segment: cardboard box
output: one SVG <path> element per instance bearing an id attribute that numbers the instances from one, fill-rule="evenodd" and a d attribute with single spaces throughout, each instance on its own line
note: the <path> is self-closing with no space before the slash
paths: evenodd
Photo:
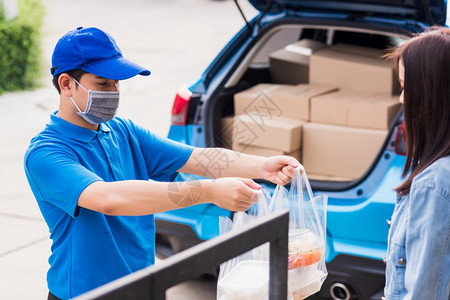
<path id="1" fill-rule="evenodd" d="M 234 141 L 239 144 L 249 145 L 263 147 L 283 151 L 288 153 L 300 149 L 301 143 L 301 130 L 305 122 L 292 119 L 275 117 L 261 114 L 254 113 L 252 114 L 248 114 L 236 116 L 234 120 L 234 131 L 233 135 Z"/>
<path id="2" fill-rule="evenodd" d="M 309 120 L 310 116 L 310 102 L 312 97 L 338 90 L 334 87 L 323 85 L 299 84 L 301 85 L 282 85 L 260 84 L 234 95 L 234 105 L 235 115 L 238 115 L 251 113 L 266 114 L 270 116 L 289 118 L 300 120 Z"/>
<path id="3" fill-rule="evenodd" d="M 308 123 L 303 126 L 302 161 L 307 174 L 316 174 L 354 179 L 358 178 L 364 174 L 370 166 L 374 160 L 384 142 L 388 132 L 387 130 L 379 130 L 356 128 L 332 125 L 313 123 Z"/>
<path id="4" fill-rule="evenodd" d="M 293 157 L 300 161 L 301 155 L 300 149 L 291 152 L 287 152 L 279 150 L 256 146 L 241 144 L 235 142 L 234 144 L 233 142 L 233 150 L 242 153 L 250 155 L 254 155 L 268 157 L 282 155 L 292 156 Z"/>
<path id="5" fill-rule="evenodd" d="M 309 180 L 328 181 L 339 182 L 348 181 L 352 181 L 353 179 L 354 178 L 342 177 L 328 175 L 316 174 L 311 173 L 307 173 L 307 176 Z"/>
<path id="6" fill-rule="evenodd" d="M 270 70 L 271 80 L 273 83 L 290 84 L 309 83 L 309 60 L 312 53 L 323 48 L 328 47 L 324 43 L 308 39 L 304 39 L 289 45 L 281 49 L 270 54 L 269 58 L 270 64 Z"/>
<path id="7" fill-rule="evenodd" d="M 381 58 L 384 52 L 376 49 L 343 44 L 339 44 L 325 49 L 320 50 L 312 54 L 310 58 L 309 79 L 311 84 L 326 84 L 336 86 L 340 89 L 345 89 L 357 91 L 389 94 L 398 93 L 398 81 L 393 68 L 392 62 Z"/>
<path id="8" fill-rule="evenodd" d="M 221 120 L 221 129 L 218 136 L 221 143 L 221 145 L 220 146 L 228 149 L 232 149 L 233 139 L 233 135 L 234 117 L 232 114 L 231 116 L 223 117 Z"/>
<path id="9" fill-rule="evenodd" d="M 317 96 L 314 96 L 311 100 L 311 121 L 313 122 L 330 124 L 341 125 L 349 125 L 349 110 L 351 105 L 365 101 L 365 99 L 374 97 L 376 94 L 357 92 L 344 90 L 340 90 L 335 92 Z"/>
<path id="10" fill-rule="evenodd" d="M 379 49 L 368 47 L 362 46 L 343 43 L 339 43 L 329 47 L 336 51 L 339 51 L 349 53 L 355 55 L 361 55 L 365 56 L 378 58 L 381 57 L 382 53 Z"/>
<path id="11" fill-rule="evenodd" d="M 389 129 L 391 122 L 399 110 L 401 105 L 399 102 L 398 96 L 394 96 L 382 94 L 377 94 L 370 98 L 350 104 L 348 111 L 348 124 L 349 126 L 373 129 Z"/>
<path id="12" fill-rule="evenodd" d="M 279 109 L 271 98 L 270 92 L 275 89 L 287 87 L 286 88 L 292 87 L 289 85 L 261 84 L 258 84 L 254 86 L 238 93 L 234 94 L 234 111 L 235 115 L 239 115 L 246 114 L 252 112 L 257 112 L 269 114 L 276 116 L 279 116 L 283 113 L 280 108 Z"/>

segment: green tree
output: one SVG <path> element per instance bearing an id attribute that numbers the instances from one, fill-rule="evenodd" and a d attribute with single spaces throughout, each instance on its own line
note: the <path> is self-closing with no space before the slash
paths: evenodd
<path id="1" fill-rule="evenodd" d="M 41 51 L 40 47 L 41 35 L 40 31 L 44 13 L 44 9 L 40 0 L 18 0 L 19 8 L 19 13 L 16 18 L 9 20 L 5 19 L 3 8 L 0 11 L 0 93 L 7 91 L 13 91 L 33 89 L 38 86 L 41 70 Z"/>

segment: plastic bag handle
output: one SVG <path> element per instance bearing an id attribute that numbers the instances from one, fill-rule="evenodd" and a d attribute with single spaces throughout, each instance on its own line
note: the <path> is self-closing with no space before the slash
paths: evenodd
<path id="1" fill-rule="evenodd" d="M 306 174 L 306 172 L 303 166 L 299 166 L 295 168 L 295 172 L 297 172 L 297 176 L 301 176 L 300 177 L 303 181 L 304 182 L 307 189 L 308 195 L 312 201 L 313 197 L 314 198 L 310 184 Z"/>
<path id="2" fill-rule="evenodd" d="M 315 215 L 316 220 L 320 220 L 317 210 L 318 210 L 315 203 L 314 199 L 314 195 L 313 195 L 311 186 L 307 177 L 306 172 L 303 166 L 299 166 L 294 170 L 297 172 L 296 176 L 302 176 L 300 177 L 303 181 L 305 185 L 313 207 L 314 217 Z M 319 230 L 320 238 L 324 240 L 324 233 L 320 225 L 318 228 Z"/>

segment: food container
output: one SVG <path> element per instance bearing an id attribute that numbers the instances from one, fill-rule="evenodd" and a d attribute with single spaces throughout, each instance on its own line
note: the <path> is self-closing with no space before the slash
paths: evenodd
<path id="1" fill-rule="evenodd" d="M 244 261 L 240 262 L 222 278 L 218 282 L 218 293 L 222 295 L 220 300 L 268 300 L 269 276 L 269 261 Z"/>
<path id="2" fill-rule="evenodd" d="M 322 282 L 321 277 L 319 277 L 300 286 L 292 288 L 289 289 L 289 294 L 288 299 L 291 300 L 302 300 L 316 293 L 320 290 Z"/>
<path id="3" fill-rule="evenodd" d="M 322 283 L 322 280 L 326 274 L 320 270 L 319 263 L 322 259 L 322 241 L 313 233 L 306 229 L 301 229 L 297 230 L 289 231 L 288 258 L 288 281 L 289 299 L 300 300 L 305 298 L 319 291 Z"/>
<path id="4" fill-rule="evenodd" d="M 321 260 L 322 256 L 322 243 L 320 239 L 313 233 L 307 229 L 299 229 L 297 230 L 292 230 L 289 232 L 288 249 L 288 269 L 290 270 L 315 264 Z"/>

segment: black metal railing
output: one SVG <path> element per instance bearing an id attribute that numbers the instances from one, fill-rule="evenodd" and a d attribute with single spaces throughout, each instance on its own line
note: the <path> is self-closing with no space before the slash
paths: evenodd
<path id="1" fill-rule="evenodd" d="M 237 231 L 229 232 L 213 239 L 204 242 L 172 256 L 162 261 L 156 265 L 150 266 L 134 273 L 130 274 L 75 298 L 77 300 L 100 299 L 145 299 L 158 300 L 165 299 L 167 289 L 182 282 L 193 279 L 217 267 L 222 263 L 265 243 L 270 242 L 270 263 L 269 300 L 287 300 L 287 275 L 288 231 L 288 211 L 280 211 L 261 218 Z"/>

